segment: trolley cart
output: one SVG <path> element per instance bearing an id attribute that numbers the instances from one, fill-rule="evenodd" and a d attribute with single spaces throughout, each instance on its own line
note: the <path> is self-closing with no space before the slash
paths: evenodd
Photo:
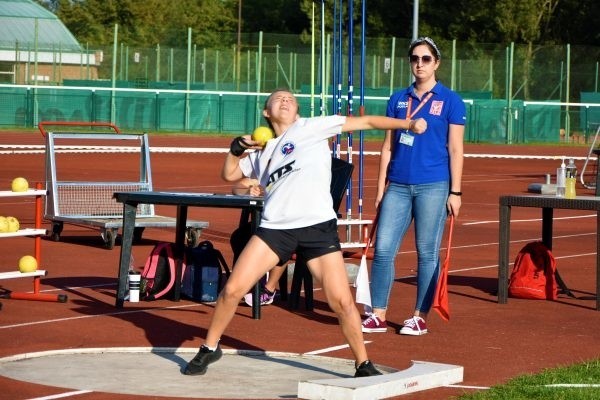
<path id="1" fill-rule="evenodd" d="M 123 224 L 123 206 L 112 197 L 115 192 L 153 191 L 149 149 L 149 139 L 147 134 L 122 134 L 115 125 L 107 123 L 67 122 L 41 122 L 38 126 L 46 141 L 46 186 L 47 192 L 44 218 L 52 223 L 51 239 L 59 242 L 64 224 L 68 224 L 99 229 L 106 248 L 113 249 L 118 233 Z M 150 227 L 175 228 L 177 219 L 155 214 L 154 205 L 139 204 L 137 211 L 134 232 L 134 240 L 139 241 L 145 228 Z M 104 168 L 104 173 L 94 173 L 93 168 L 82 155 L 99 152 L 110 153 L 103 167 L 108 166 L 118 157 L 123 157 L 126 167 Z M 187 220 L 186 244 L 194 248 L 199 242 L 202 229 L 208 227 L 208 222 Z M 140 164 L 129 169 L 131 156 L 122 153 L 135 153 Z M 69 132 L 48 131 L 49 126 L 69 128 Z M 83 180 L 82 176 L 93 176 L 94 181 Z M 59 168 L 70 162 L 72 167 L 63 170 Z M 75 131 L 72 126 L 79 126 L 81 130 Z M 80 163 L 76 158 L 83 158 Z"/>

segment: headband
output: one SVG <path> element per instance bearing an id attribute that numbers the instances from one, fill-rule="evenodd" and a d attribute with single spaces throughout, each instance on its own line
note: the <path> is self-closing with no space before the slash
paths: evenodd
<path id="1" fill-rule="evenodd" d="M 408 52 L 409 57 L 412 53 L 413 49 L 417 46 L 425 43 L 429 45 L 434 49 L 435 55 L 437 59 L 441 59 L 441 53 L 434 41 L 431 38 L 427 37 L 419 37 L 410 44 Z"/>

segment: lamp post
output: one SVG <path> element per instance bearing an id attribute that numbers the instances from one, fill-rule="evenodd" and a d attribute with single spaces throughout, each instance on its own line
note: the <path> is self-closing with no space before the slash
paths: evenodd
<path id="1" fill-rule="evenodd" d="M 240 61 L 241 55 L 241 36 L 242 14 L 242 0 L 238 0 L 238 23 L 237 40 L 237 44 L 236 67 L 236 75 L 237 89 L 239 92 L 240 86 L 240 68 L 241 62 Z"/>

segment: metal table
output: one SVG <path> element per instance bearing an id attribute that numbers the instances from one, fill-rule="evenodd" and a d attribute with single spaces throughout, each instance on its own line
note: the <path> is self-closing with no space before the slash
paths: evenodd
<path id="1" fill-rule="evenodd" d="M 185 236 L 188 207 L 236 208 L 249 211 L 253 232 L 259 224 L 264 201 L 261 197 L 205 193 L 153 192 L 114 192 L 114 198 L 119 202 L 123 203 L 123 228 L 118 279 L 118 286 L 115 306 L 122 309 L 128 288 L 127 283 L 136 216 L 136 210 L 139 204 L 170 205 L 177 207 L 175 244 L 176 272 L 176 282 L 181 282 L 182 266 L 182 261 L 185 249 Z M 260 304 L 259 283 L 254 286 L 253 299 L 253 318 L 260 319 Z M 180 286 L 175 284 L 174 299 L 177 302 L 180 298 Z"/>
<path id="2" fill-rule="evenodd" d="M 600 197 L 590 196 L 578 196 L 573 199 L 560 198 L 552 195 L 508 195 L 499 197 L 499 252 L 498 275 L 498 303 L 503 304 L 507 303 L 508 293 L 509 261 L 510 225 L 511 207 L 530 207 L 542 209 L 542 242 L 550 249 L 552 249 L 553 209 L 591 210 L 597 212 L 596 265 L 596 310 L 600 310 Z"/>

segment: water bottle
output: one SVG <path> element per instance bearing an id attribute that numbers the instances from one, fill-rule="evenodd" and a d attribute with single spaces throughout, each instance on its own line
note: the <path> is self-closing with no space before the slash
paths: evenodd
<path id="1" fill-rule="evenodd" d="M 557 167 L 556 182 L 556 196 L 559 197 L 565 197 L 566 185 L 566 168 L 563 156 L 561 165 L 558 169 Z"/>
<path id="2" fill-rule="evenodd" d="M 565 198 L 571 199 L 576 197 L 576 181 L 577 169 L 573 158 L 570 158 L 569 163 L 566 167 L 565 172 L 566 179 L 565 194 Z"/>

